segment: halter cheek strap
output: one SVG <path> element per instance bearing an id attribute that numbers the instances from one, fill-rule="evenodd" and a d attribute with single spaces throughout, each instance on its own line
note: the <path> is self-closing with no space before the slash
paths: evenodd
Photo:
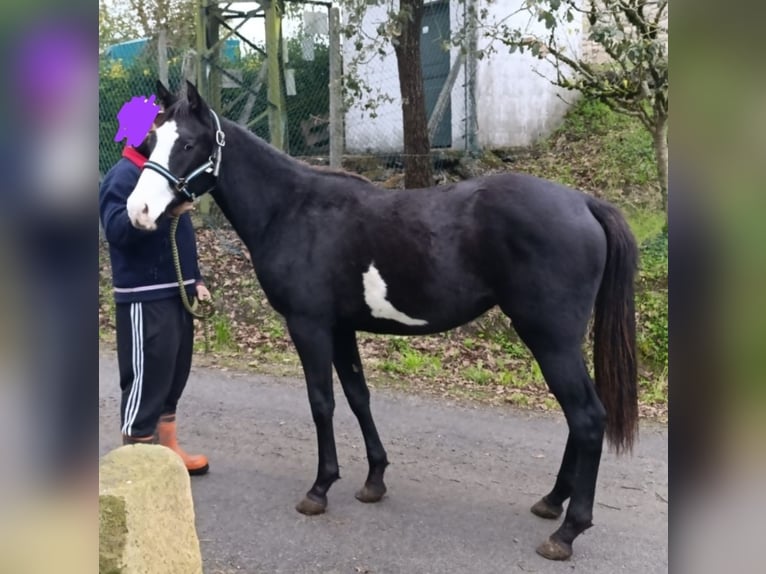
<path id="1" fill-rule="evenodd" d="M 215 142 L 216 145 L 211 155 L 207 161 L 193 170 L 184 177 L 178 178 L 165 167 L 153 161 L 146 161 L 143 167 L 156 172 L 163 176 L 174 188 L 176 192 L 185 196 L 190 201 L 194 201 L 197 196 L 189 190 L 188 185 L 195 178 L 204 173 L 212 174 L 216 180 L 219 174 L 222 153 L 222 149 L 225 145 L 225 135 L 221 128 L 220 120 L 215 112 L 211 108 L 210 112 L 216 125 Z M 202 195 L 212 190 L 214 186 L 209 189 L 198 195 Z"/>
<path id="2" fill-rule="evenodd" d="M 214 177 L 218 177 L 220 168 L 221 156 L 221 151 L 224 146 L 225 148 L 225 135 L 221 127 L 220 121 L 216 113 L 211 109 L 210 111 L 216 126 L 215 141 L 216 139 L 216 147 L 213 152 L 212 160 L 214 156 L 215 164 L 213 172 Z"/>

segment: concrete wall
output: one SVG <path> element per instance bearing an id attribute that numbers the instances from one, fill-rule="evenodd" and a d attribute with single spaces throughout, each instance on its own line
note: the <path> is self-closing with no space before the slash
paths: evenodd
<path id="1" fill-rule="evenodd" d="M 497 53 L 477 62 L 477 103 L 478 143 L 481 148 L 494 147 L 526 146 L 549 134 L 559 124 L 575 95 L 552 85 L 548 78 L 555 78 L 554 67 L 530 54 L 511 53 L 501 45 L 496 45 Z M 547 33 L 543 22 L 531 22 L 527 13 L 520 13 L 506 20 L 509 27 L 527 28 L 528 33 L 543 36 Z M 517 10 L 521 3 L 517 0 L 489 4 L 490 15 L 498 20 Z M 573 25 L 568 34 L 562 34 L 560 38 L 568 44 L 573 53 L 578 54 L 581 47 L 580 27 Z M 479 34 L 478 49 L 486 49 L 489 41 Z"/>
<path id="2" fill-rule="evenodd" d="M 478 131 L 477 143 L 482 147 L 497 147 L 529 145 L 555 128 L 568 107 L 556 94 L 564 94 L 570 102 L 575 96 L 556 88 L 537 72 L 552 76 L 550 67 L 529 55 L 511 54 L 500 45 L 496 54 L 478 61 L 476 98 Z M 362 68 L 362 77 L 379 92 L 387 94 L 393 101 L 380 104 L 373 119 L 365 108 L 365 101 L 356 102 L 346 113 L 346 153 L 375 153 L 398 152 L 403 148 L 401 105 L 396 58 L 393 49 L 388 47 L 384 56 L 376 56 Z M 466 106 L 465 67 L 462 67 L 452 90 L 452 148 L 465 149 Z M 364 32 L 372 36 L 380 23 L 387 20 L 385 7 L 370 7 L 363 25 Z M 488 5 L 491 19 L 501 19 L 519 8 L 522 0 L 504 0 Z M 453 32 L 463 26 L 463 5 L 456 0 L 452 0 L 450 7 L 450 25 Z M 569 32 L 572 49 L 578 53 L 581 47 L 581 27 L 573 25 Z M 353 40 L 345 40 L 343 48 L 345 62 L 355 54 Z M 529 19 L 527 15 L 518 15 L 506 21 L 511 25 L 525 26 Z M 479 34 L 478 49 L 487 49 L 488 41 Z M 533 23 L 531 30 L 544 30 L 543 23 Z M 451 55 L 452 63 L 458 56 L 458 51 L 453 48 Z M 483 0 L 477 0 L 480 7 L 484 6 Z"/>

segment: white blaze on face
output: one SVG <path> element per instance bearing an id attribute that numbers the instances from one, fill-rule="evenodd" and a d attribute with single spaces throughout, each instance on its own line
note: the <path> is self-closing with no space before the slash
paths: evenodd
<path id="1" fill-rule="evenodd" d="M 386 299 L 387 291 L 387 286 L 376 267 L 371 263 L 368 271 L 363 274 L 364 298 L 371 311 L 372 316 L 377 318 L 393 320 L 410 326 L 426 325 L 428 321 L 412 318 L 398 310 Z"/>
<path id="2" fill-rule="evenodd" d="M 151 230 L 156 229 L 156 221 L 175 197 L 168 181 L 160 174 L 154 171 L 145 169 L 141 174 L 134 190 L 127 199 L 127 211 L 132 224 L 137 228 Z M 178 137 L 177 124 L 172 120 L 166 122 L 156 130 L 157 141 L 156 146 L 149 159 L 167 169 L 171 150 Z"/>

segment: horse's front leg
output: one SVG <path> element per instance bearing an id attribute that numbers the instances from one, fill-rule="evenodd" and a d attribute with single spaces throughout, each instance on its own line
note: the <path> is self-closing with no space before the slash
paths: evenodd
<path id="1" fill-rule="evenodd" d="M 388 464 L 387 456 L 378 434 L 370 409 L 370 394 L 364 376 L 354 330 L 335 330 L 333 339 L 334 364 L 349 404 L 358 421 L 363 434 L 369 466 L 369 472 L 365 484 L 356 494 L 356 498 L 363 502 L 379 502 L 387 490 L 383 479 L 385 470 Z"/>
<path id="2" fill-rule="evenodd" d="M 331 330 L 318 321 L 302 317 L 287 318 L 288 330 L 301 360 L 305 375 L 310 405 L 317 432 L 318 448 L 318 468 L 316 480 L 302 501 L 296 506 L 296 510 L 306 515 L 314 515 L 323 513 L 327 505 L 327 493 L 333 482 L 340 478 L 333 428 L 334 401 L 332 383 L 332 339 Z"/>

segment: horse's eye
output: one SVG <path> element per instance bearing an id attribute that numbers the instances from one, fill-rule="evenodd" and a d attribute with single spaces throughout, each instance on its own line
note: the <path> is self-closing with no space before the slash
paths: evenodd
<path id="1" fill-rule="evenodd" d="M 193 144 L 189 143 L 188 143 L 184 145 L 184 150 L 189 150 L 193 148 Z"/>

